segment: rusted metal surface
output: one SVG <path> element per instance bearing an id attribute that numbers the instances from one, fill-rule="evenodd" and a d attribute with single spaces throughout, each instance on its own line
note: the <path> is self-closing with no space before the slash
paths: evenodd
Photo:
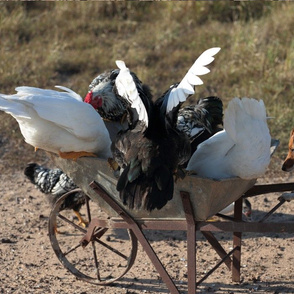
<path id="1" fill-rule="evenodd" d="M 155 256 L 151 246 L 143 235 L 140 229 L 147 228 L 167 229 L 166 224 L 170 230 L 170 225 L 174 228 L 176 227 L 187 231 L 188 277 L 188 293 L 195 293 L 197 284 L 198 286 L 224 262 L 232 271 L 232 280 L 237 282 L 240 281 L 241 242 L 241 233 L 251 231 L 259 232 L 266 231 L 275 231 L 285 232 L 286 229 L 283 224 L 273 224 L 247 223 L 242 221 L 242 197 L 235 204 L 235 221 L 227 222 L 195 222 L 189 193 L 181 191 L 181 196 L 183 204 L 183 210 L 186 215 L 186 223 L 180 220 L 159 221 L 149 220 L 139 222 L 133 219 L 125 212 L 123 208 L 119 205 L 100 187 L 95 183 L 90 184 L 100 196 L 114 208 L 123 219 L 126 224 L 133 230 L 135 235 L 138 239 L 167 286 L 172 293 L 178 293 L 176 287 L 160 262 Z M 196 225 L 198 230 L 201 230 L 217 253 L 220 255 L 221 259 L 210 271 L 196 283 L 196 250 L 195 246 L 196 236 Z M 233 248 L 228 254 L 222 247 L 212 233 L 214 231 L 227 231 L 234 232 Z M 123 222 L 118 219 L 112 219 L 113 224 L 121 225 Z M 294 223 L 293 226 L 287 226 L 287 230 L 294 230 Z M 160 227 L 155 225 L 160 223 Z M 232 254 L 232 259 L 229 258 Z"/>
<path id="2" fill-rule="evenodd" d="M 196 284 L 197 286 L 199 285 L 203 282 L 218 268 L 220 268 L 218 267 L 227 261 L 225 260 L 228 260 L 232 254 L 236 251 L 237 248 L 236 247 L 234 248 L 228 253 L 218 262 L 217 262 L 215 266 L 208 271 L 199 281 L 198 280 Z M 190 292 L 188 293 L 190 294 Z"/>
<path id="3" fill-rule="evenodd" d="M 231 270 L 232 260 L 228 257 L 226 252 L 222 246 L 220 244 L 214 235 L 209 231 L 202 231 L 202 233 L 207 240 L 210 244 L 215 250 L 218 255 L 219 255 L 221 259 L 224 259 L 224 262 L 229 270 Z"/>
<path id="4" fill-rule="evenodd" d="M 180 191 L 185 191 L 190 194 L 192 204 L 194 213 L 195 221 L 203 221 L 215 214 L 236 200 L 245 192 L 255 184 L 256 180 L 243 180 L 239 178 L 235 178 L 220 180 L 215 180 L 193 176 L 187 176 L 182 180 L 178 180 L 175 186 L 173 199 L 167 203 L 167 205 L 160 210 L 156 210 L 149 212 L 142 210 L 136 210 L 124 209 L 135 219 L 185 219 L 185 214 L 182 208 L 182 204 L 180 195 Z M 55 164 L 71 177 L 78 186 L 93 200 L 98 203 L 101 208 L 110 216 L 117 216 L 116 212 L 100 197 L 88 186 L 90 182 L 95 181 L 101 185 L 112 197 L 116 202 L 121 204 L 116 187 L 117 180 L 114 176 L 106 160 L 95 158 L 81 158 L 76 161 L 62 159 L 54 155 L 51 156 Z"/>
<path id="5" fill-rule="evenodd" d="M 98 226 L 98 224 L 94 221 L 97 219 L 92 219 L 94 220 L 91 220 L 87 229 L 87 231 L 86 233 L 80 241 L 81 246 L 84 248 L 92 241 L 96 238 L 95 237 L 94 234 L 96 229 Z M 100 236 L 99 237 L 96 233 L 96 237 L 99 238 Z M 105 229 L 107 229 L 106 227 Z"/>
<path id="6" fill-rule="evenodd" d="M 241 242 L 242 232 L 237 231 L 233 231 L 233 247 L 235 250 L 233 254 L 232 267 L 232 280 L 235 282 L 240 282 L 240 275 L 241 255 Z M 235 221 L 237 222 L 241 222 L 242 220 L 242 198 L 240 198 L 235 202 L 234 209 L 234 213 Z"/>
<path id="7" fill-rule="evenodd" d="M 251 188 L 246 192 L 244 193 L 244 197 L 251 197 L 263 194 L 278 192 L 281 192 L 290 191 L 294 190 L 294 182 L 290 183 L 282 183 L 272 184 L 256 185 Z"/>
<path id="8" fill-rule="evenodd" d="M 91 217 L 89 202 L 87 203 L 88 219 L 91 220 L 87 230 L 77 225 L 59 213 L 60 207 L 64 201 L 72 192 L 69 192 L 59 199 L 54 206 L 51 212 L 49 220 L 49 236 L 52 247 L 61 264 L 69 271 L 78 278 L 86 282 L 98 285 L 108 285 L 119 279 L 129 271 L 135 260 L 137 252 L 137 239 L 132 231 L 128 230 L 130 241 L 130 254 L 127 256 L 101 240 L 100 239 L 110 227 L 103 227 L 97 218 Z M 100 261 L 97 253 L 100 250 L 95 248 L 100 246 L 107 249 L 109 253 L 112 253 L 126 261 L 126 267 L 121 267 L 121 271 L 115 276 L 100 276 Z M 80 231 L 83 235 L 82 239 L 77 239 L 75 243 L 72 247 L 65 250 L 61 248 L 57 236 L 56 230 L 55 230 L 58 217 L 64 222 L 68 224 L 74 229 Z M 85 248 L 89 244 L 93 245 L 88 258 L 90 262 L 94 262 L 95 266 L 96 277 L 89 276 L 88 272 L 82 272 L 76 268 L 75 261 L 73 264 L 67 257 L 81 247 Z M 107 222 L 103 221 L 106 225 Z"/>
<path id="9" fill-rule="evenodd" d="M 259 223 L 262 223 L 263 222 L 271 216 L 277 209 L 283 205 L 286 201 L 286 200 L 282 198 L 278 201 L 280 202 L 272 208 L 269 212 L 262 217 L 263 218 L 259 220 Z"/>
<path id="10" fill-rule="evenodd" d="M 183 206 L 183 210 L 184 210 L 187 222 L 187 250 L 188 270 L 188 292 L 191 293 L 195 293 L 196 291 L 196 238 L 195 219 L 189 193 L 182 191 L 181 190 L 180 195 L 182 199 Z"/>
<path id="11" fill-rule="evenodd" d="M 246 222 L 218 222 L 210 223 L 204 222 L 200 222 L 196 224 L 197 230 L 203 231 L 220 232 L 224 231 L 225 232 L 246 232 L 265 233 L 272 232 L 293 233 L 294 231 L 294 223 L 266 223 L 252 222 L 248 223 Z"/>

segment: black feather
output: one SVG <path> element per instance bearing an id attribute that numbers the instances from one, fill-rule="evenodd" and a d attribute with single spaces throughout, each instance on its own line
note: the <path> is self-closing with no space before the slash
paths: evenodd
<path id="1" fill-rule="evenodd" d="M 117 137 L 115 142 L 112 146 L 113 155 L 115 159 L 124 170 L 118 179 L 117 189 L 124 204 L 133 209 L 146 209 L 150 211 L 154 209 L 161 209 L 168 201 L 172 199 L 173 193 L 174 181 L 173 176 L 182 160 L 187 160 L 190 155 L 190 144 L 186 135 L 171 127 L 167 128 L 171 123 L 161 120 L 160 115 L 156 115 L 160 110 L 160 103 L 157 108 L 154 106 L 153 112 L 155 116 L 151 117 L 149 126 L 145 132 L 141 132 L 141 127 L 138 123 L 135 128 L 120 132 Z"/>

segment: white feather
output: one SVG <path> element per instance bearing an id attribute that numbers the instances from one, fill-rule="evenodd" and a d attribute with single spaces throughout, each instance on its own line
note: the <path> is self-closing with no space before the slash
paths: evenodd
<path id="1" fill-rule="evenodd" d="M 76 152 L 81 151 L 92 152 L 102 157 L 106 157 L 111 156 L 110 147 L 111 143 L 109 135 L 103 121 L 100 116 L 91 105 L 83 102 L 81 97 L 70 89 L 63 87 L 58 87 L 66 92 L 28 87 L 16 87 L 17 94 L 11 95 L 0 94 L 0 109 L 12 115 L 18 122 L 22 133 L 27 143 L 35 147 L 56 153 L 63 152 Z"/>
<path id="2" fill-rule="evenodd" d="M 61 99 L 66 97 L 68 100 L 68 98 L 72 98 L 77 100 L 79 101 L 83 101 L 82 97 L 70 89 L 66 87 L 62 86 L 55 86 L 55 87 L 63 90 L 66 92 L 62 92 L 49 89 L 42 89 L 33 87 L 21 86 L 22 87 L 17 87 L 15 90 L 24 94 L 26 93 L 32 95 L 40 95 L 53 96 L 57 99 L 59 98 Z M 22 99 L 20 96 L 19 99 Z"/>
<path id="3" fill-rule="evenodd" d="M 170 111 L 181 102 L 184 102 L 188 96 L 195 94 L 194 86 L 203 84 L 203 82 L 198 76 L 207 74 L 211 71 L 207 68 L 205 66 L 209 64 L 214 60 L 213 56 L 219 52 L 221 48 L 215 47 L 216 48 L 211 48 L 203 52 L 194 63 L 178 86 L 172 90 L 169 96 L 166 111 L 167 114 Z"/>
<path id="4" fill-rule="evenodd" d="M 131 75 L 129 70 L 126 66 L 124 62 L 124 61 L 117 60 L 116 63 L 120 71 L 115 81 L 116 87 L 119 95 L 123 97 L 130 103 L 132 108 L 136 109 L 138 116 L 139 120 L 144 122 L 147 128 L 148 126 L 148 115 L 145 107 L 140 97 L 138 92 L 134 81 L 132 76 Z"/>
<path id="5" fill-rule="evenodd" d="M 229 103 L 224 115 L 224 130 L 215 134 L 207 140 L 200 144 L 188 163 L 187 170 L 192 170 L 196 172 L 198 176 L 218 179 L 234 177 L 239 177 L 245 179 L 252 179 L 260 177 L 265 173 L 270 161 L 270 154 L 271 138 L 267 124 L 266 117 L 266 112 L 264 104 L 262 100 L 259 101 L 255 99 L 245 98 L 240 99 L 234 98 Z"/>

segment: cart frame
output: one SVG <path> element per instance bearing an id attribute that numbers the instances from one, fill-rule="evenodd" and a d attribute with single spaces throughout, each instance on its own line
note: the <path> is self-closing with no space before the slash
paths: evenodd
<path id="1" fill-rule="evenodd" d="M 233 282 L 240 282 L 241 244 L 243 232 L 271 232 L 294 233 L 294 223 L 275 223 L 265 222 L 279 207 L 288 201 L 284 197 L 279 197 L 279 202 L 266 214 L 257 222 L 246 222 L 242 220 L 242 198 L 252 197 L 269 193 L 290 191 L 294 191 L 294 183 L 288 183 L 257 185 L 254 186 L 246 192 L 235 202 L 234 217 L 230 217 L 218 215 L 226 220 L 224 221 L 209 222 L 205 221 L 195 221 L 193 209 L 189 193 L 185 191 L 180 191 L 180 195 L 185 216 L 185 219 L 165 220 L 153 220 L 135 219 L 125 210 L 123 206 L 116 202 L 108 192 L 97 182 L 93 181 L 89 186 L 117 213 L 118 217 L 113 217 L 106 219 L 100 219 L 96 217 L 92 217 L 88 227 L 79 243 L 85 248 L 95 238 L 97 238 L 96 228 L 113 228 L 128 229 L 131 235 L 132 246 L 132 252 L 126 270 L 120 275 L 113 280 L 109 280 L 106 284 L 109 284 L 117 280 L 127 273 L 135 261 L 137 249 L 137 241 L 139 241 L 157 271 L 171 293 L 176 294 L 180 293 L 175 283 L 170 276 L 163 265 L 144 234 L 142 230 L 179 230 L 187 232 L 187 260 L 188 294 L 195 294 L 196 288 L 215 271 L 218 267 L 224 263 L 231 272 Z M 196 231 L 201 231 L 204 236 L 216 252 L 220 257 L 220 261 L 198 281 L 196 279 Z M 86 280 L 83 275 L 67 264 L 67 261 L 56 247 L 55 233 L 49 223 L 49 236 L 54 250 L 62 264 L 74 274 L 79 279 Z M 214 232 L 233 232 L 233 243 L 232 250 L 226 252 L 214 235 Z"/>
<path id="2" fill-rule="evenodd" d="M 188 294 L 194 294 L 198 285 L 214 272 L 223 262 L 231 272 L 233 282 L 240 282 L 241 243 L 243 232 L 254 232 L 258 233 L 271 232 L 294 233 L 294 223 L 281 223 L 265 222 L 280 206 L 290 200 L 280 196 L 277 203 L 261 220 L 254 222 L 247 222 L 242 220 L 242 199 L 270 193 L 279 192 L 294 191 L 294 183 L 283 183 L 258 185 L 253 182 L 242 183 L 238 179 L 234 184 L 245 191 L 238 194 L 233 190 L 235 204 L 233 217 L 221 216 L 224 220 L 213 222 L 199 219 L 197 207 L 193 201 L 196 197 L 206 192 L 197 187 L 198 182 L 194 183 L 194 179 L 188 181 L 190 191 L 185 190 L 185 184 L 177 185 L 177 199 L 173 199 L 182 211 L 179 218 L 162 218 L 158 217 L 148 218 L 132 215 L 112 193 L 111 185 L 115 183 L 105 165 L 99 166 L 96 179 L 91 178 L 97 171 L 92 169 L 94 164 L 89 166 L 90 162 L 86 160 L 70 163 L 55 157 L 53 161 L 72 177 L 83 190 L 93 201 L 103 205 L 102 209 L 110 216 L 106 219 L 100 219 L 96 217 L 91 217 L 88 228 L 82 231 L 83 238 L 78 243 L 83 247 L 100 238 L 97 228 L 103 233 L 103 228 L 114 228 L 127 229 L 131 238 L 132 246 L 134 247 L 129 258 L 126 270 L 116 278 L 102 283 L 104 285 L 109 284 L 123 276 L 132 266 L 136 257 L 138 240 L 154 266 L 171 293 L 176 294 L 180 293 L 177 287 L 147 239 L 144 234 L 143 230 L 178 230 L 187 232 L 187 256 Z M 200 279 L 196 281 L 196 231 L 200 231 L 220 257 L 220 261 Z M 55 233 L 52 224 L 52 219 L 56 218 L 57 209 L 53 207 L 49 220 L 49 235 L 53 249 L 62 264 L 79 279 L 86 280 L 80 272 L 67 265 L 67 261 L 58 247 L 56 243 Z M 233 248 L 228 252 L 223 248 L 214 235 L 215 232 L 233 232 Z M 226 185 L 225 194 L 230 190 Z M 219 192 L 215 188 L 212 192 Z M 205 181 L 204 186 L 210 183 Z M 224 186 L 229 182 L 225 181 Z"/>
<path id="3" fill-rule="evenodd" d="M 186 218 L 186 221 L 174 220 L 176 221 L 136 221 L 121 207 L 112 198 L 98 183 L 92 182 L 90 185 L 94 191 L 116 211 L 123 220 L 112 220 L 112 227 L 126 227 L 133 231 L 135 235 L 171 293 L 179 294 L 180 293 L 175 284 L 167 272 L 149 243 L 142 231 L 143 229 L 156 230 L 183 230 L 187 231 L 187 250 L 188 272 L 188 294 L 196 293 L 196 287 L 200 284 L 218 268 L 224 262 L 228 268 L 232 270 L 232 280 L 235 282 L 240 282 L 241 241 L 243 232 L 273 232 L 294 233 L 294 223 L 264 223 L 264 221 L 278 209 L 286 200 L 282 198 L 277 205 L 258 222 L 242 222 L 242 197 L 251 197 L 266 193 L 279 192 L 294 190 L 294 183 L 259 185 L 254 186 L 235 202 L 234 218 L 229 221 L 211 222 L 199 222 L 195 221 L 189 193 L 182 191 L 180 193 Z M 196 281 L 196 248 L 195 244 L 196 238 L 196 230 L 200 230 L 211 245 L 222 259 L 203 277 L 198 281 Z M 219 232 L 217 231 L 233 232 L 233 249 L 227 253 L 223 248 L 215 237 L 212 232 Z M 97 219 L 95 221 L 97 226 L 107 225 Z M 90 241 L 85 235 L 85 240 Z"/>

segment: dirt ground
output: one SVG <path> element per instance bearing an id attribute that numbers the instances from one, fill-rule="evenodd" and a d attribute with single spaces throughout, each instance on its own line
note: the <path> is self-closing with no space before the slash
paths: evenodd
<path id="1" fill-rule="evenodd" d="M 50 244 L 48 233 L 48 220 L 51 209 L 44 195 L 36 189 L 23 175 L 23 169 L 28 162 L 33 161 L 50 166 L 50 161 L 42 151 L 34 153 L 31 147 L 22 142 L 22 140 L 9 141 L 3 135 L 0 139 L 0 215 L 1 219 L 0 234 L 0 293 L 77 293 L 81 294 L 94 293 L 154 293 L 161 294 L 169 292 L 141 246 L 138 247 L 138 255 L 133 266 L 125 276 L 111 286 L 98 286 L 78 280 L 60 264 Z M 294 257 L 293 248 L 294 234 L 270 233 L 244 233 L 242 242 L 241 277 L 241 283 L 232 283 L 230 273 L 224 265 L 220 265 L 219 269 L 200 285 L 196 293 L 294 293 Z M 187 272 L 186 237 L 185 232 L 173 231 L 148 231 L 146 234 L 151 244 L 171 276 L 183 293 L 187 293 Z M 197 231 L 197 279 L 201 277 L 220 259 L 201 234 Z M 252 198 L 253 213 L 252 220 L 258 220 L 267 211 L 277 203 L 277 198 L 280 194 L 272 194 Z M 274 156 L 266 176 L 258 181 L 268 183 L 293 181 L 293 176 L 289 173 L 283 173 L 280 169 L 282 161 Z M 294 203 L 290 202 L 281 207 L 278 211 L 269 221 L 280 222 L 294 222 L 293 208 Z M 119 248 L 129 250 L 130 246 L 123 236 L 114 234 L 108 237 L 107 241 L 118 244 Z M 218 233 L 217 237 L 227 251 L 232 245 L 232 238 L 230 233 Z M 105 267 L 111 268 L 111 262 L 105 263 Z M 59 229 L 66 231 L 66 226 Z M 114 270 L 119 270 L 120 265 Z M 67 235 L 61 234 L 62 238 Z"/>

